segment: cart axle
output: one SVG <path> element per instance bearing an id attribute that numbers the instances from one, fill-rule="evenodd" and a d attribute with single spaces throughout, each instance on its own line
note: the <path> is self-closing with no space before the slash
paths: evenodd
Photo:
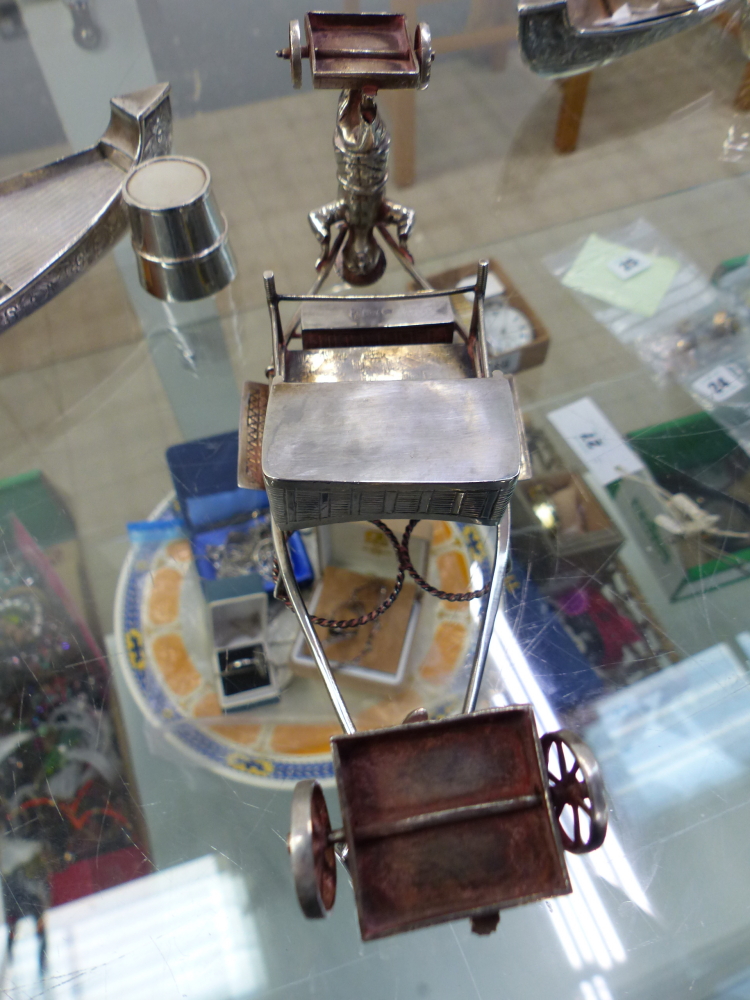
<path id="1" fill-rule="evenodd" d="M 404 818 L 398 820 L 371 824 L 358 828 L 354 833 L 355 839 L 360 842 L 386 838 L 395 835 L 413 833 L 427 829 L 470 820 L 499 815 L 539 806 L 543 802 L 542 795 L 531 794 L 509 799 L 451 808 Z"/>

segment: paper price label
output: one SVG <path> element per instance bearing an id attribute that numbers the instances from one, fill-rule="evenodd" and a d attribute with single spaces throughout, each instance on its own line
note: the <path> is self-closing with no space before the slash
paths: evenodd
<path id="1" fill-rule="evenodd" d="M 593 431 L 580 432 L 576 435 L 579 445 L 587 455 L 591 455 L 602 450 L 605 446 L 605 442 L 603 436 Z"/>
<path id="2" fill-rule="evenodd" d="M 643 463 L 637 454 L 631 449 L 604 414 L 589 397 L 587 397 L 547 414 L 548 419 L 594 476 L 598 482 L 604 485 L 619 479 L 625 474 L 632 474 L 643 469 Z"/>
<path id="3" fill-rule="evenodd" d="M 608 269 L 617 277 L 623 280 L 627 280 L 648 269 L 652 263 L 651 258 L 637 251 L 628 251 L 614 258 L 607 263 Z"/>
<path id="4" fill-rule="evenodd" d="M 729 364 L 718 366 L 694 381 L 693 386 L 694 391 L 713 402 L 721 402 L 731 397 L 743 389 L 747 387 L 747 377 L 739 365 Z"/>

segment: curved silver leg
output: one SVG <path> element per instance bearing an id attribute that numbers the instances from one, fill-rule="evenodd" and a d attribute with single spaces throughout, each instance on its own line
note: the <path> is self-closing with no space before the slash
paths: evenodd
<path id="1" fill-rule="evenodd" d="M 321 643 L 310 619 L 295 578 L 283 533 L 278 527 L 273 518 L 271 518 L 272 536 L 280 570 L 280 577 L 322 677 L 337 716 L 345 733 L 350 734 L 356 733 L 356 729 L 340 693 Z"/>
<path id="2" fill-rule="evenodd" d="M 508 558 L 510 531 L 510 508 L 508 507 L 497 529 L 496 553 L 487 605 L 477 641 L 472 669 L 462 710 L 464 715 L 473 712 L 476 707 L 490 642 L 502 593 L 502 587 Z"/>

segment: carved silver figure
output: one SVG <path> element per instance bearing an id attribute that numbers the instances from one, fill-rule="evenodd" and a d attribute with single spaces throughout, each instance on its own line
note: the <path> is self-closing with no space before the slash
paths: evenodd
<path id="1" fill-rule="evenodd" d="M 347 237 L 336 264 L 339 274 L 352 285 L 365 285 L 377 281 L 386 269 L 385 255 L 373 233 L 377 225 L 392 225 L 396 227 L 400 247 L 405 250 L 415 219 L 414 211 L 387 200 L 385 196 L 390 138 L 373 97 L 358 90 L 343 90 L 339 102 L 334 142 L 339 190 L 339 199 L 310 213 L 309 218 L 313 230 L 321 245 L 321 255 L 316 267 L 323 265 L 330 252 L 331 229 L 339 222 L 347 227 Z"/>
<path id="2" fill-rule="evenodd" d="M 294 84 L 301 85 L 302 58 L 309 58 L 315 86 L 341 90 L 335 137 L 339 198 L 309 216 L 322 248 L 317 280 L 308 296 L 280 295 L 270 271 L 265 276 L 274 351 L 267 384 L 246 384 L 240 440 L 240 484 L 268 490 L 278 595 L 294 609 L 344 733 L 331 741 L 344 827 L 332 831 L 321 789 L 303 781 L 294 792 L 289 846 L 298 898 L 307 917 L 324 916 L 334 903 L 337 853 L 352 875 L 362 937 L 370 939 L 467 916 L 479 935 L 496 929 L 501 908 L 571 891 L 562 847 L 577 854 L 596 849 L 607 834 L 607 804 L 596 760 L 576 735 L 565 730 L 538 738 L 531 705 L 476 712 L 508 556 L 510 495 L 528 466 L 519 408 L 511 380 L 490 371 L 483 319 L 488 262 L 478 264 L 470 329 L 464 330 L 450 309 L 450 296 L 466 289 L 434 290 L 416 269 L 406 246 L 415 215 L 385 198 L 389 138 L 374 102 L 377 89 L 426 87 L 432 60 L 429 28 L 419 25 L 412 45 L 403 14 L 307 14 L 304 47 L 299 22 L 291 22 L 288 50 Z M 129 216 L 143 283 L 154 295 L 171 300 L 211 294 L 235 275 L 224 220 L 209 194 L 209 172 L 197 161 L 167 156 L 172 132 L 167 85 L 112 100 L 111 124 L 101 141 L 87 151 L 0 183 L 0 331 L 30 313 L 85 271 L 124 233 Z M 448 601 L 480 601 L 478 636 L 460 716 L 433 721 L 418 707 L 398 727 L 357 733 L 314 625 L 341 630 L 372 622 L 398 598 L 407 572 L 425 592 Z M 395 546 L 398 569 L 393 591 L 376 610 L 337 623 L 309 615 L 293 572 L 286 536 L 295 528 L 371 518 Z M 495 558 L 489 581 L 473 592 L 448 594 L 425 582 L 409 558 L 409 539 L 419 517 L 495 527 Z M 372 296 L 317 294 L 334 266 L 351 285 L 376 282 L 385 268 L 385 244 L 420 289 L 409 294 Z M 399 541 L 382 517 L 412 518 Z M 281 304 L 300 304 L 287 328 L 282 326 Z"/>
<path id="3" fill-rule="evenodd" d="M 328 89 L 342 85 L 334 136 L 334 149 L 337 167 L 338 199 L 309 213 L 310 224 L 321 245 L 321 255 L 316 266 L 323 270 L 330 254 L 332 230 L 340 223 L 347 235 L 335 262 L 338 273 L 351 285 L 367 285 L 378 281 L 386 267 L 385 253 L 375 237 L 376 228 L 394 226 L 400 251 L 411 260 L 406 245 L 416 217 L 412 210 L 385 199 L 390 138 L 374 99 L 377 88 L 426 88 L 433 57 L 428 25 L 418 25 L 413 49 L 405 39 L 405 24 L 402 15 L 362 15 L 363 20 L 353 32 L 349 15 L 310 13 L 305 18 L 306 46 L 302 45 L 299 21 L 290 22 L 289 46 L 276 54 L 290 60 L 294 86 L 301 86 L 303 57 L 310 58 L 314 86 Z"/>

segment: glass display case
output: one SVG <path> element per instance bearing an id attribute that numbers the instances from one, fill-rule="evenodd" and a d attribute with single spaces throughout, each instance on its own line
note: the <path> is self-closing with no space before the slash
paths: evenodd
<path id="1" fill-rule="evenodd" d="M 471 0 L 395 5 L 411 32 L 428 20 L 435 57 L 427 88 L 381 89 L 377 105 L 390 134 L 391 258 L 374 291 L 394 297 L 428 285 L 450 303 L 449 324 L 473 324 L 477 262 L 488 261 L 483 320 L 492 382 L 509 374 L 523 421 L 529 464 L 511 499 L 508 567 L 479 697 L 480 710 L 530 704 L 539 735 L 566 729 L 584 739 L 598 759 L 607 799 L 608 836 L 592 854 L 566 856 L 571 893 L 505 910 L 496 931 L 477 935 L 466 918 L 362 942 L 351 870 L 338 855 L 338 899 L 325 920 L 307 920 L 298 903 L 287 843 L 295 782 L 313 779 L 322 787 L 334 832 L 349 821 L 337 798 L 329 740 L 342 730 L 296 618 L 278 599 L 269 501 L 259 488 L 233 500 L 250 382 L 264 387 L 274 358 L 264 273 L 286 294 L 304 296 L 315 282 L 322 213 L 337 195 L 332 144 L 338 92 L 314 87 L 306 64 L 298 93 L 277 48 L 296 54 L 288 23 L 307 14 L 297 2 L 166 0 L 14 0 L 0 4 L 0 177 L 19 174 L 96 145 L 108 127 L 111 99 L 170 81 L 173 152 L 205 162 L 228 229 L 237 276 L 217 293 L 191 302 L 161 301 L 144 290 L 129 235 L 50 301 L 0 336 L 0 830 L 2 988 L 12 997 L 393 998 L 738 998 L 750 995 L 747 826 L 750 794 L 750 270 L 747 58 L 740 15 L 699 3 L 700 24 L 614 49 L 610 62 L 542 66 L 527 47 L 533 5 Z M 385 730 L 423 707 L 433 721 L 459 712 L 481 623 L 482 600 L 442 602 L 408 576 L 399 599 L 384 616 L 353 631 L 321 626 L 318 633 L 359 730 Z M 358 618 L 384 599 L 397 572 L 397 558 L 368 517 L 341 523 L 290 522 L 290 565 L 313 613 L 334 618 Z M 491 575 L 494 543 L 488 517 L 449 518 L 421 519 L 408 546 L 412 567 L 444 592 L 480 591 Z M 33 215 L 0 232 L 0 302 L 12 286 L 10 265 L 73 211 L 64 191 Z M 607 32 L 638 9 L 574 10 L 573 26 Z M 462 448 L 457 413 L 429 441 L 446 461 Z M 418 270 L 398 264 L 402 203 L 417 213 L 407 243 Z M 330 295 L 370 294 L 346 268 L 327 277 Z M 386 513 L 393 531 L 429 510 L 425 499 Z M 306 346 L 328 350 L 310 313 L 302 322 Z M 330 4 L 332 14 L 357 14 L 359 4 Z M 351 423 L 332 427 L 346 448 Z M 299 380 L 335 381 L 324 370 Z"/>

